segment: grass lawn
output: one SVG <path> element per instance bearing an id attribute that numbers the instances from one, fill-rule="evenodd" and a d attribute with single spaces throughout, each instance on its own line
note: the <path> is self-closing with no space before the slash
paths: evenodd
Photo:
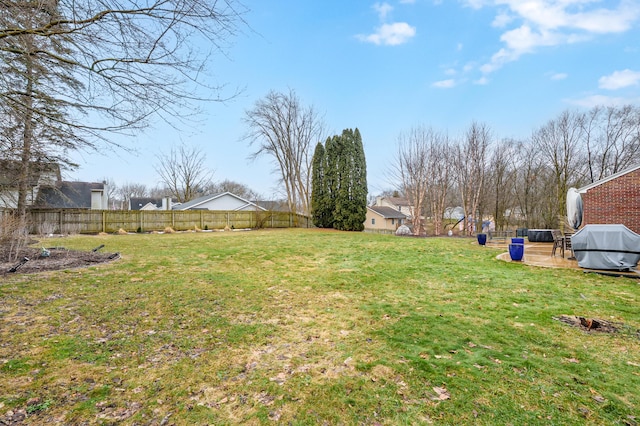
<path id="1" fill-rule="evenodd" d="M 570 270 L 543 269 L 495 260 L 496 250 L 476 245 L 472 239 L 442 238 L 417 239 L 368 234 L 312 230 L 261 231 L 109 236 L 78 236 L 42 243 L 87 250 L 105 243 L 105 251 L 122 253 L 122 260 L 90 268 L 5 278 L 0 284 L 0 423 L 23 419 L 24 424 L 295 424 L 500 424 L 505 425 L 640 424 L 640 338 L 640 282 L 631 279 L 607 277 Z M 627 324 L 620 333 L 608 334 L 584 331 L 552 319 L 565 313 Z"/>

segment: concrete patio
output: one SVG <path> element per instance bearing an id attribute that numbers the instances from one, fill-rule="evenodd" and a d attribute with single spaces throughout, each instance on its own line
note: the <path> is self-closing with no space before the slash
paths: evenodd
<path id="1" fill-rule="evenodd" d="M 575 258 L 571 258 L 572 254 L 570 251 L 564 253 L 562 258 L 560 249 L 556 249 L 556 255 L 552 256 L 553 243 L 541 242 L 529 242 L 525 240 L 524 251 L 524 256 L 522 262 L 514 262 L 517 263 L 522 263 L 533 266 L 553 268 L 565 268 L 581 270 L 585 272 L 597 273 L 607 275 L 624 276 L 632 278 L 640 278 L 640 271 L 636 270 L 634 271 L 624 272 L 613 270 L 598 270 L 581 268 Z M 508 241 L 504 242 L 494 242 L 488 241 L 486 246 L 506 251 L 497 256 L 497 259 L 509 262 L 513 262 L 510 257 L 508 250 Z"/>

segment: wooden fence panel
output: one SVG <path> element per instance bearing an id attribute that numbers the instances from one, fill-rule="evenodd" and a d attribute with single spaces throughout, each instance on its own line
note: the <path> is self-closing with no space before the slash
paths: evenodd
<path id="1" fill-rule="evenodd" d="M 201 211 L 202 215 L 202 224 L 201 229 L 206 229 L 210 230 L 219 229 L 224 229 L 227 224 L 227 212 L 223 211 L 210 211 Z"/>
<path id="2" fill-rule="evenodd" d="M 101 232 L 114 233 L 122 229 L 128 232 L 139 232 L 162 231 L 168 227 L 172 227 L 176 231 L 199 229 L 223 229 L 227 227 L 236 229 L 255 228 L 271 228 L 310 227 L 311 222 L 309 218 L 305 216 L 286 212 L 266 211 L 210 211 L 206 210 L 186 211 L 143 211 L 101 210 L 77 210 L 67 209 L 47 210 L 29 210 L 30 232 L 36 234 L 42 234 L 61 233 L 65 234 L 82 233 L 97 233 Z"/>
<path id="3" fill-rule="evenodd" d="M 140 232 L 158 231 L 162 231 L 168 227 L 173 227 L 173 211 L 140 211 L 139 219 L 139 228 Z"/>
<path id="4" fill-rule="evenodd" d="M 109 211 L 103 211 L 103 217 L 102 221 L 103 227 L 102 232 L 111 233 L 117 232 L 121 229 L 130 232 L 136 232 L 139 225 L 139 215 L 140 211 L 125 211 L 111 210 Z"/>

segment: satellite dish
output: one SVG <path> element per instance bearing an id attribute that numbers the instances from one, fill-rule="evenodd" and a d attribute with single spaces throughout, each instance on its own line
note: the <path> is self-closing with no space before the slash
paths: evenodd
<path id="1" fill-rule="evenodd" d="M 579 228 L 582 223 L 583 210 L 583 206 L 582 199 L 580 194 L 576 188 L 573 187 L 568 190 L 566 199 L 567 211 L 567 219 L 571 227 L 576 230 Z"/>

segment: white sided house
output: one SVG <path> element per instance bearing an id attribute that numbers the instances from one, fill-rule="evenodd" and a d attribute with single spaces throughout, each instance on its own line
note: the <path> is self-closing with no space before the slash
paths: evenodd
<path id="1" fill-rule="evenodd" d="M 224 192 L 224 193 L 208 195 L 200 197 L 185 203 L 174 205 L 171 210 L 200 210 L 223 211 L 266 211 L 266 209 L 250 201 L 244 199 L 230 192 Z"/>

